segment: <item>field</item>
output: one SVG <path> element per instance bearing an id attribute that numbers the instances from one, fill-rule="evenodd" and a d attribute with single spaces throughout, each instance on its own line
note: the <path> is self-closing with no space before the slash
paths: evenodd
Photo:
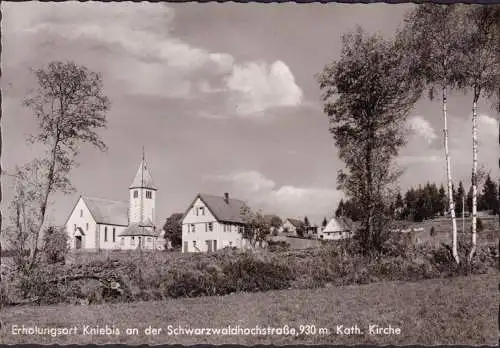
<path id="1" fill-rule="evenodd" d="M 262 344 L 432 344 L 496 345 L 498 341 L 497 315 L 498 309 L 498 274 L 494 272 L 485 275 L 425 280 L 412 283 L 394 282 L 300 290 L 283 290 L 260 293 L 241 293 L 224 296 L 172 299 L 163 301 L 87 306 L 67 305 L 10 307 L 4 310 L 1 316 L 3 323 L 0 333 L 0 343 L 7 344 L 91 344 L 119 343 L 130 344 L 225 344 L 229 343 L 249 345 Z M 172 336 L 168 334 L 168 325 L 196 328 L 219 328 L 238 325 L 242 328 L 252 328 L 258 325 L 278 328 L 286 325 L 297 328 L 301 325 L 316 325 L 316 335 L 278 336 L 224 335 Z M 77 327 L 79 333 L 69 336 L 30 336 L 12 335 L 12 325 L 48 327 Z M 121 330 L 121 335 L 102 336 L 82 335 L 83 325 L 97 326 L 114 325 Z M 373 324 L 401 329 L 401 334 L 383 335 L 369 335 L 368 326 Z M 339 335 L 336 331 L 337 324 L 347 327 L 357 325 L 363 334 Z M 160 334 L 145 336 L 143 330 L 149 326 L 163 329 Z M 125 328 L 139 328 L 139 334 L 128 336 L 124 333 Z"/>

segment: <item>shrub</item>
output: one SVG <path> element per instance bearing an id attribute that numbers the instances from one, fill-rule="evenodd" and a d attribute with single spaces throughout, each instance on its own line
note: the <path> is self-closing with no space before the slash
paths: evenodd
<path id="1" fill-rule="evenodd" d="M 274 241 L 270 240 L 269 242 L 268 240 L 268 250 L 272 252 L 281 251 L 285 251 L 290 249 L 290 244 L 285 241 Z"/>
<path id="2" fill-rule="evenodd" d="M 235 291 L 249 291 L 247 292 L 263 291 L 288 288 L 294 276 L 290 268 L 285 265 L 280 264 L 275 261 L 268 262 L 254 258 L 253 255 L 245 255 L 227 264 L 223 268 L 223 273 L 226 275 L 230 290 Z"/>
<path id="3" fill-rule="evenodd" d="M 62 228 L 58 228 L 53 226 L 49 226 L 44 232 L 42 253 L 45 261 L 52 264 L 59 263 L 64 263 L 66 255 L 69 251 L 68 236 L 66 232 Z"/>

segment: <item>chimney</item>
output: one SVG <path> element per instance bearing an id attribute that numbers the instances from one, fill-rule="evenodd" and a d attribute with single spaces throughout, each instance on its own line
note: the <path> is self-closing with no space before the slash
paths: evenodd
<path id="1" fill-rule="evenodd" d="M 226 204 L 229 204 L 229 193 L 225 192 L 227 193 L 224 193 L 224 200 Z"/>

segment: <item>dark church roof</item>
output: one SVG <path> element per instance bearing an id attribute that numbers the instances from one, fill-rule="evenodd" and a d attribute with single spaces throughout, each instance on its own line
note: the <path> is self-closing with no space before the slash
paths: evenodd
<path id="1" fill-rule="evenodd" d="M 82 198 L 86 204 L 92 216 L 98 224 L 105 224 L 123 226 L 128 226 L 128 203 L 124 202 L 105 199 L 94 197 L 82 196 Z"/>

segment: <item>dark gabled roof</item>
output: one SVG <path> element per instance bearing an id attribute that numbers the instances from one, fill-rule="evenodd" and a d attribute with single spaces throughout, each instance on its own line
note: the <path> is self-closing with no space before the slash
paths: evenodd
<path id="1" fill-rule="evenodd" d="M 159 233 L 150 228 L 150 226 L 146 226 L 146 224 L 132 224 L 124 230 L 119 236 L 121 237 L 130 236 L 141 236 L 154 237 L 158 237 Z"/>
<path id="2" fill-rule="evenodd" d="M 192 207 L 198 198 L 203 201 L 212 214 L 213 214 L 217 221 L 221 222 L 225 222 L 241 224 L 245 224 L 242 214 L 243 208 L 247 205 L 243 201 L 233 198 L 229 198 L 227 204 L 224 197 L 206 194 L 198 194 L 189 207 L 184 215 L 183 219 Z"/>
<path id="3" fill-rule="evenodd" d="M 120 201 L 117 201 L 93 197 L 82 196 L 82 198 L 86 204 L 92 216 L 98 224 L 105 224 L 123 226 L 128 226 L 128 203 Z"/>
<path id="4" fill-rule="evenodd" d="M 304 225 L 305 225 L 303 221 L 296 219 L 291 218 L 287 218 L 288 221 L 293 225 L 298 228 L 299 227 L 304 227 Z"/>
<path id="5" fill-rule="evenodd" d="M 132 183 L 129 188 L 129 189 L 138 188 L 145 188 L 153 190 L 157 190 L 157 188 L 153 181 L 152 177 L 147 165 L 146 161 L 143 159 L 140 163 L 136 174 Z"/>

